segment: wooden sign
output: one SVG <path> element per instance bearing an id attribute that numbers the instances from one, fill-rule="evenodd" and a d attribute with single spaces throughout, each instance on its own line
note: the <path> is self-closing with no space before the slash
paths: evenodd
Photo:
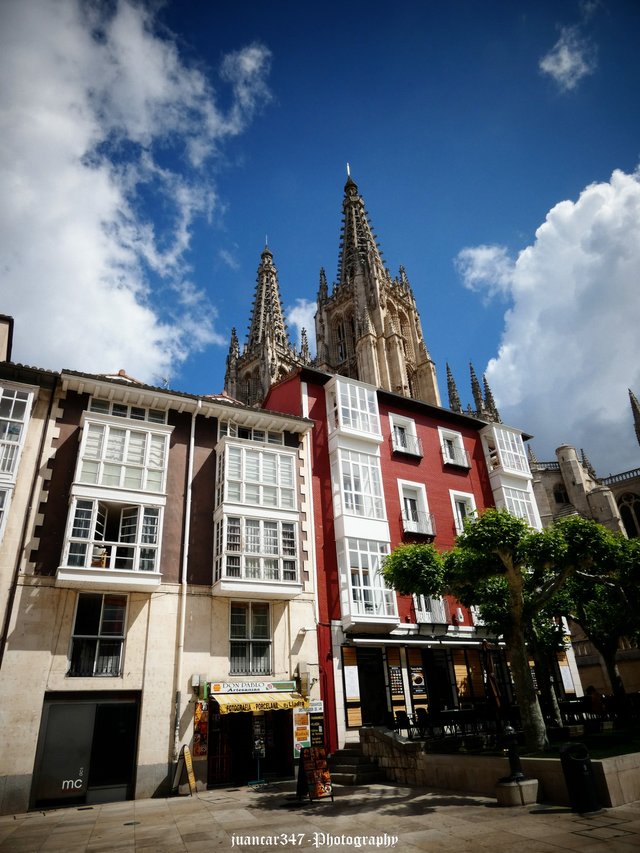
<path id="1" fill-rule="evenodd" d="M 190 796 L 197 792 L 197 787 L 193 767 L 191 753 L 187 746 L 183 746 L 177 763 L 172 786 L 173 790 L 177 790 L 179 786 L 184 770 L 186 769 L 190 792 Z"/>
<path id="2" fill-rule="evenodd" d="M 333 801 L 333 793 L 330 772 L 327 765 L 325 748 L 311 747 L 306 747 L 301 750 L 297 786 L 297 794 L 300 799 L 307 793 L 310 800 L 329 798 Z"/>

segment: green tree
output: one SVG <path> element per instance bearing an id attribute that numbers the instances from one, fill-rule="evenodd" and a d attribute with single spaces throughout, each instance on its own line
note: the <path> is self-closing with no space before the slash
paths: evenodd
<path id="1" fill-rule="evenodd" d="M 382 571 L 386 583 L 402 594 L 453 595 L 465 605 L 480 604 L 482 615 L 504 639 L 507 646 L 527 748 L 532 751 L 542 751 L 548 744 L 545 724 L 530 670 L 528 645 L 544 621 L 545 612 L 571 575 L 591 569 L 596 565 L 607 571 L 616 552 L 613 534 L 594 522 L 576 516 L 566 519 L 543 531 L 535 531 L 524 521 L 503 510 L 489 509 L 476 520 L 467 522 L 452 551 L 441 553 L 432 545 L 400 545 L 385 560 Z"/>

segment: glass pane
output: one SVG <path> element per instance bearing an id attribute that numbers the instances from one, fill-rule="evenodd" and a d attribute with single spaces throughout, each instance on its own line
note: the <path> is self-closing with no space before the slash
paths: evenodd
<path id="1" fill-rule="evenodd" d="M 275 484 L 277 481 L 277 459 L 275 454 L 263 454 L 262 477 L 262 482 L 269 484 Z"/>
<path id="2" fill-rule="evenodd" d="M 96 459 L 101 458 L 103 440 L 105 428 L 101 426 L 90 424 L 87 432 L 87 436 L 85 445 L 84 456 Z"/>
<path id="3" fill-rule="evenodd" d="M 138 507 L 131 507 L 122 510 L 119 540 L 121 542 L 135 542 L 136 538 L 138 518 Z"/>
<path id="4" fill-rule="evenodd" d="M 142 482 L 144 470 L 143 468 L 133 468 L 128 466 L 123 469 L 124 471 L 123 486 L 126 488 L 140 489 L 142 486 Z"/>
<path id="5" fill-rule="evenodd" d="M 230 674 L 245 673 L 249 671 L 249 664 L 248 643 L 244 642 L 236 642 L 232 641 L 230 644 Z"/>
<path id="6" fill-rule="evenodd" d="M 98 639 L 74 639 L 72 645 L 70 666 L 69 673 L 70 676 L 92 676 L 93 674 L 95 657 Z"/>
<path id="7" fill-rule="evenodd" d="M 99 466 L 99 462 L 87 461 L 86 460 L 82 462 L 80 476 L 80 481 L 86 483 L 95 484 L 98 482 Z"/>
<path id="8" fill-rule="evenodd" d="M 129 434 L 129 439 L 126 451 L 126 463 L 141 465 L 144 463 L 144 459 L 146 446 L 146 434 L 144 433 L 131 431 Z"/>
<path id="9" fill-rule="evenodd" d="M 74 635 L 82 635 L 97 636 L 99 631 L 101 611 L 102 609 L 102 595 L 98 594 L 80 594 L 79 596 L 74 629 Z"/>
<path id="10" fill-rule="evenodd" d="M 252 604 L 252 632 L 251 636 L 254 638 L 269 638 L 269 609 L 267 604 Z"/>
<path id="11" fill-rule="evenodd" d="M 105 454 L 105 458 L 110 460 L 119 461 L 123 461 L 126 434 L 125 430 L 117 428 L 111 428 L 109 432 Z"/>
<path id="12" fill-rule="evenodd" d="M 233 638 L 245 638 L 248 636 L 247 623 L 247 605 L 241 604 L 234 604 L 231 606 L 230 629 L 230 636 Z"/>
<path id="13" fill-rule="evenodd" d="M 103 485 L 120 486 L 121 465 L 105 464 L 103 470 L 102 483 Z"/>
<path id="14" fill-rule="evenodd" d="M 158 540 L 159 513 L 159 509 L 148 507 L 144 509 L 141 542 L 144 544 L 157 544 Z"/>
<path id="15" fill-rule="evenodd" d="M 246 546 L 246 551 L 252 553 L 260 553 L 260 523 L 256 520 L 246 520 L 245 524 Z"/>
<path id="16" fill-rule="evenodd" d="M 77 502 L 71 535 L 74 537 L 86 539 L 90 538 L 91 523 L 93 510 L 93 502 L 83 500 Z"/>
<path id="17" fill-rule="evenodd" d="M 118 676 L 120 673 L 120 662 L 122 645 L 122 641 L 107 641 L 99 640 L 94 674 L 97 676 L 104 675 Z"/>
<path id="18" fill-rule="evenodd" d="M 124 622 L 126 607 L 126 596 L 105 595 L 102 618 L 101 635 L 106 636 L 124 636 Z"/>

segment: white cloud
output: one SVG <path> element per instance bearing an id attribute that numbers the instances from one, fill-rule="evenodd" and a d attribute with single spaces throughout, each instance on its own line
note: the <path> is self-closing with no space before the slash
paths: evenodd
<path id="1" fill-rule="evenodd" d="M 560 37 L 551 50 L 540 60 L 539 65 L 540 70 L 551 77 L 563 93 L 573 90 L 584 77 L 593 73 L 597 65 L 596 49 L 592 42 L 583 35 L 578 26 L 568 26 L 561 29 Z"/>
<path id="2" fill-rule="evenodd" d="M 514 263 L 509 257 L 505 247 L 494 245 L 481 245 L 476 247 L 468 247 L 461 250 L 455 260 L 455 266 L 462 278 L 464 284 L 468 289 L 476 292 L 486 290 L 487 300 L 498 294 L 504 294 L 508 292 L 512 282 L 514 269 Z"/>
<path id="3" fill-rule="evenodd" d="M 210 214 L 218 202 L 209 164 L 224 140 L 243 131 L 267 96 L 268 50 L 255 44 L 224 59 L 221 74 L 233 93 L 229 108 L 219 111 L 211 84 L 202 70 L 187 67 L 169 33 L 158 34 L 151 6 L 127 0 L 89 4 L 76 0 L 31 0 L 27 3 L 3 3 L 0 7 L 0 217 L 3 293 L 0 310 L 16 318 L 14 358 L 54 369 L 67 367 L 96 372 L 120 369 L 147 381 L 173 373 L 191 352 L 222 340 L 215 330 L 215 309 L 194 282 L 187 261 L 195 221 Z M 153 221 L 144 212 L 153 207 Z"/>
<path id="4" fill-rule="evenodd" d="M 296 302 L 295 306 L 288 308 L 286 312 L 286 321 L 289 327 L 293 326 L 296 330 L 295 342 L 299 349 L 301 341 L 301 329 L 306 328 L 310 351 L 313 356 L 316 352 L 315 331 L 315 314 L 317 310 L 317 305 L 315 301 L 310 301 L 305 299 L 299 298 Z"/>
<path id="5" fill-rule="evenodd" d="M 563 442 L 584 448 L 601 476 L 639 466 L 640 452 L 635 438 L 627 389 L 640 390 L 639 332 L 640 326 L 640 170 L 630 175 L 616 170 L 609 181 L 588 186 L 576 202 L 564 201 L 554 206 L 536 233 L 535 242 L 520 253 L 515 264 L 510 291 L 512 305 L 507 312 L 499 353 L 489 364 L 486 372 L 504 420 L 536 435 L 533 445 L 539 458 L 553 458 L 553 450 Z"/>

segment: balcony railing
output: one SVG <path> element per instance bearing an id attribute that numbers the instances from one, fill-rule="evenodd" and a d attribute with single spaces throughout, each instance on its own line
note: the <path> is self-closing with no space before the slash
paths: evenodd
<path id="1" fill-rule="evenodd" d="M 442 457 L 444 464 L 454 465 L 459 467 L 470 468 L 471 466 L 468 452 L 464 448 L 456 447 L 458 446 L 451 447 L 444 445 L 441 447 Z"/>
<path id="2" fill-rule="evenodd" d="M 81 542 L 70 542 L 67 564 L 71 568 L 97 568 L 109 570 L 117 570 L 151 572 L 156 571 L 157 546 L 99 540 L 87 543 L 86 540 Z"/>
<path id="3" fill-rule="evenodd" d="M 450 609 L 448 603 L 445 599 L 432 598 L 424 601 L 429 609 L 416 607 L 416 620 L 418 624 L 447 624 L 451 622 L 451 618 Z"/>
<path id="4" fill-rule="evenodd" d="M 352 587 L 351 594 L 352 615 L 362 616 L 383 617 L 394 617 L 396 614 L 395 601 L 395 591 L 388 589 L 382 589 L 371 587 Z"/>
<path id="5" fill-rule="evenodd" d="M 391 439 L 391 445 L 393 453 L 400 453 L 413 456 L 423 457 L 423 449 L 421 440 L 417 437 L 406 433 L 401 435 L 392 432 Z"/>
<path id="6" fill-rule="evenodd" d="M 431 513 L 417 511 L 410 513 L 403 512 L 401 516 L 402 520 L 402 530 L 406 533 L 428 536 L 435 536 L 435 522 L 434 515 Z"/>

